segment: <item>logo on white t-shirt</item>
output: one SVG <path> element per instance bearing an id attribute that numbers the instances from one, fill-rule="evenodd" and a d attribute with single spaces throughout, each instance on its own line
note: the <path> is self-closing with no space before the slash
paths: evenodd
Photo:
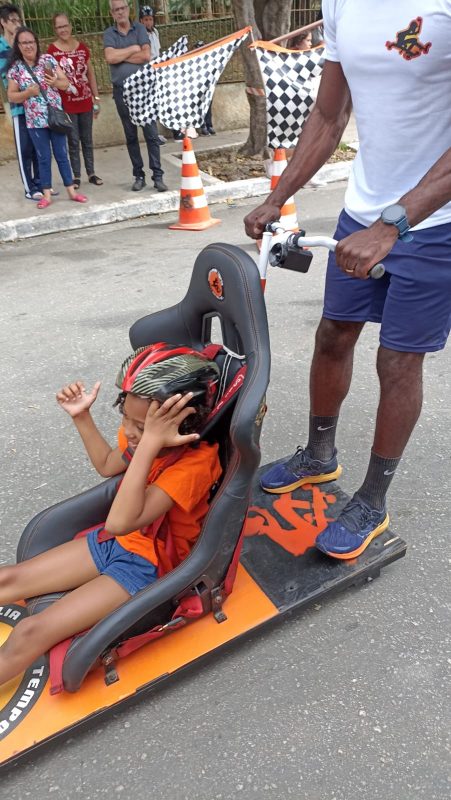
<path id="1" fill-rule="evenodd" d="M 386 41 L 386 47 L 388 50 L 397 49 L 399 53 L 404 59 L 409 61 L 422 55 L 428 53 L 432 43 L 428 42 L 424 44 L 418 39 L 421 32 L 423 21 L 422 17 L 417 17 L 411 21 L 407 27 L 397 32 L 395 41 Z"/>

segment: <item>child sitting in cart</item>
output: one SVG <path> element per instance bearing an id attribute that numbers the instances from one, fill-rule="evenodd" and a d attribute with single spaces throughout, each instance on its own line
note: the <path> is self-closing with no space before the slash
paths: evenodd
<path id="1" fill-rule="evenodd" d="M 110 447 L 97 428 L 90 412 L 101 385 L 97 382 L 89 393 L 81 381 L 68 384 L 56 394 L 60 407 L 71 416 L 93 465 L 103 478 L 125 473 L 103 527 L 18 564 L 0 568 L 0 605 L 53 592 L 69 592 L 46 609 L 19 622 L 0 649 L 0 685 L 16 676 L 57 643 L 92 626 L 158 578 L 159 560 L 154 539 L 163 518 L 171 533 L 175 562 L 179 563 L 188 555 L 199 534 L 208 506 L 210 492 L 221 472 L 217 445 L 200 441 L 199 434 L 214 404 L 219 374 L 217 365 L 198 352 L 186 347 L 161 343 L 136 350 L 123 364 L 115 382 L 121 391 L 116 402 L 122 415 L 117 448 Z"/>

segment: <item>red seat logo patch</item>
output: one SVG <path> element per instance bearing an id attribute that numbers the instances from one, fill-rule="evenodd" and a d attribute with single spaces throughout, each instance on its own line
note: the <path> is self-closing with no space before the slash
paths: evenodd
<path id="1" fill-rule="evenodd" d="M 209 271 L 208 276 L 208 281 L 210 289 L 212 293 L 218 300 L 224 300 L 223 285 L 223 279 L 221 274 L 215 267 Z"/>

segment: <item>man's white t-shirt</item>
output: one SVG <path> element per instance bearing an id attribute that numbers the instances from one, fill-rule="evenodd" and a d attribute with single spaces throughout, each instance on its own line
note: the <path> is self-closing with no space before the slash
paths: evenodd
<path id="1" fill-rule="evenodd" d="M 323 0 L 322 5 L 328 61 L 340 62 L 351 92 L 360 145 L 353 166 L 345 198 L 345 208 L 352 218 L 366 226 L 374 222 L 385 207 L 398 201 L 401 196 L 414 187 L 451 144 L 451 0 L 332 0 Z M 417 229 L 451 222 L 451 202 L 418 224 Z"/>

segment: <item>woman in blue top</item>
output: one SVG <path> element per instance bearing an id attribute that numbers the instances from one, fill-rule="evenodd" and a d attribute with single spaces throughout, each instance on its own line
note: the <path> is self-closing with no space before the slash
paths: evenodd
<path id="1" fill-rule="evenodd" d="M 84 203 L 88 200 L 84 195 L 76 193 L 67 152 L 66 135 L 50 130 L 48 123 L 48 104 L 61 110 L 62 106 L 58 89 L 65 91 L 70 83 L 53 57 L 49 55 L 41 55 L 38 38 L 29 28 L 22 27 L 17 31 L 12 48 L 11 66 L 8 72 L 8 98 L 10 102 L 23 103 L 27 127 L 38 157 L 40 178 L 44 196 L 36 206 L 41 209 L 48 207 L 51 203 L 51 167 L 52 149 L 65 187 L 71 200 Z M 40 87 L 46 92 L 47 101 L 42 94 Z"/>

